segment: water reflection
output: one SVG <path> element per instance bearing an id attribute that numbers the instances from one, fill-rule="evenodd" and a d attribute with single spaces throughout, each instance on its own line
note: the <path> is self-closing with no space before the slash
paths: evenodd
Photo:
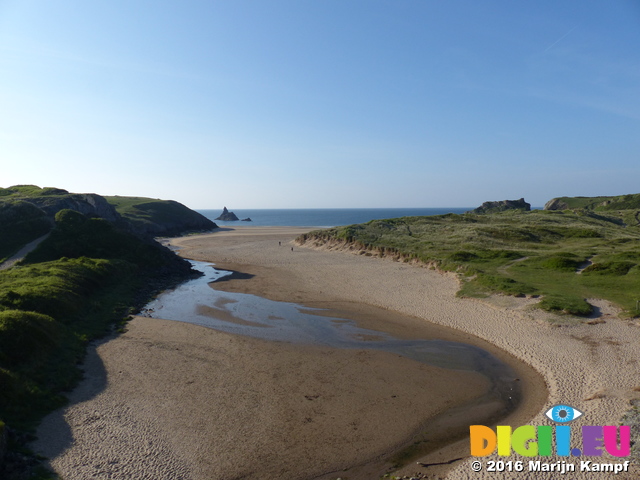
<path id="1" fill-rule="evenodd" d="M 201 271 L 204 275 L 162 294 L 146 306 L 141 314 L 149 317 L 193 323 L 225 332 L 269 340 L 319 345 L 341 348 L 374 349 L 395 353 L 429 365 L 450 369 L 476 371 L 488 377 L 492 384 L 491 396 L 493 401 L 499 400 L 507 410 L 511 410 L 519 399 L 519 388 L 512 369 L 481 348 L 463 343 L 434 339 L 403 340 L 395 338 L 387 333 L 361 328 L 352 320 L 321 315 L 322 310 L 305 307 L 292 303 L 273 301 L 250 294 L 222 292 L 213 289 L 208 285 L 233 272 L 217 270 L 210 263 L 191 261 L 195 269 Z"/>

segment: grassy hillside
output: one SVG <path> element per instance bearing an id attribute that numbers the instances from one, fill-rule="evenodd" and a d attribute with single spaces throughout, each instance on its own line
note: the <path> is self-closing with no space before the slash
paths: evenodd
<path id="1" fill-rule="evenodd" d="M 546 209 L 560 210 L 561 209 L 582 209 L 599 212 L 611 212 L 625 210 L 640 210 L 640 194 L 627 194 L 629 195 L 614 196 L 608 197 L 604 196 L 596 197 L 558 197 L 553 199 L 547 203 Z"/>
<path id="2" fill-rule="evenodd" d="M 483 296 L 493 293 L 504 293 L 512 295 L 539 295 L 543 297 L 540 306 L 548 310 L 581 315 L 588 315 L 593 308 L 584 299 L 594 297 L 607 299 L 622 307 L 628 314 L 637 315 L 636 300 L 640 300 L 640 251 L 637 246 L 640 239 L 640 228 L 634 225 L 628 226 L 620 219 L 626 215 L 606 216 L 587 211 L 534 211 L 529 212 L 515 211 L 484 215 L 467 214 L 457 215 L 452 214 L 430 217 L 408 217 L 397 219 L 372 221 L 367 223 L 312 232 L 299 238 L 299 242 L 317 244 L 336 243 L 357 250 L 362 254 L 393 256 L 403 261 L 418 261 L 435 265 L 441 269 L 459 272 L 464 282 L 459 294 L 465 296 Z M 579 274 L 578 270 L 588 261 L 594 263 Z"/>
<path id="3" fill-rule="evenodd" d="M 105 219 L 123 229 L 141 236 L 178 235 L 190 231 L 212 230 L 217 227 L 215 223 L 198 213 L 177 202 L 136 197 L 104 197 L 94 194 L 74 194 L 58 188 L 42 188 L 32 185 L 19 185 L 7 188 L 0 188 L 0 262 L 14 254 L 26 244 L 50 231 L 53 227 L 55 214 L 61 210 L 68 209 L 77 211 L 89 217 Z"/>
<path id="4" fill-rule="evenodd" d="M 151 239 L 151 235 L 181 233 L 185 231 L 215 228 L 215 224 L 199 214 L 176 202 L 137 198 L 111 197 L 112 204 L 97 194 L 76 194 L 55 188 L 41 188 L 31 184 L 0 189 L 0 261 L 12 255 L 29 242 L 49 232 L 48 237 L 18 265 L 0 272 L 0 422 L 6 422 L 9 444 L 9 452 L 3 465 L 0 457 L 0 479 L 27 478 L 31 459 L 20 452 L 27 438 L 24 433 L 35 426 L 41 417 L 64 402 L 63 393 L 73 387 L 80 375 L 77 366 L 83 356 L 87 341 L 108 332 L 111 326 L 148 301 L 151 295 L 191 276 L 190 265 Z"/>
<path id="5" fill-rule="evenodd" d="M 121 321 L 132 311 L 146 303 L 151 295 L 192 275 L 189 264 L 155 242 L 145 240 L 120 230 L 106 220 L 88 217 L 71 210 L 62 210 L 55 216 L 55 227 L 48 238 L 19 265 L 0 272 L 0 419 L 10 427 L 10 449 L 4 472 L 0 466 L 0 478 L 22 478 L 26 470 L 24 457 L 19 451 L 22 447 L 19 432 L 33 428 L 42 416 L 64 403 L 63 393 L 72 388 L 80 377 L 78 365 L 84 354 L 87 342 L 108 332 L 113 324 Z"/>
<path id="6" fill-rule="evenodd" d="M 0 188 L 0 198 L 4 197 L 7 198 L 34 197 L 57 196 L 69 195 L 68 191 L 62 189 L 49 187 L 42 188 L 34 185 L 17 185 L 6 188 Z"/>
<path id="7" fill-rule="evenodd" d="M 18 185 L 7 188 L 0 188 L 0 262 L 14 254 L 26 244 L 51 231 L 54 225 L 54 217 L 57 212 L 68 207 L 93 216 L 106 218 L 117 223 L 118 216 L 114 209 L 107 204 L 105 200 L 97 195 L 87 194 L 73 194 L 58 188 L 42 188 L 32 185 Z"/>
<path id="8" fill-rule="evenodd" d="M 186 229 L 201 230 L 217 228 L 217 225 L 198 213 L 175 201 L 154 199 L 138 197 L 107 196 L 106 199 L 124 219 L 133 224 L 137 230 L 143 231 L 153 234 L 159 234 L 170 235 L 180 233 Z"/>

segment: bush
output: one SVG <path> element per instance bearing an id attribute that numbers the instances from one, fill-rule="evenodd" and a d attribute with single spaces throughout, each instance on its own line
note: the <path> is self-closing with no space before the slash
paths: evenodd
<path id="1" fill-rule="evenodd" d="M 566 256 L 553 256 L 543 260 L 541 263 L 541 266 L 548 269 L 560 271 L 574 271 L 577 269 L 581 262 L 574 258 L 570 258 Z"/>
<path id="2" fill-rule="evenodd" d="M 477 283 L 482 286 L 493 292 L 519 296 L 536 293 L 536 289 L 529 285 L 524 284 L 508 277 L 503 277 L 495 275 L 479 274 L 476 279 Z"/>
<path id="3" fill-rule="evenodd" d="M 510 250 L 504 250 L 496 249 L 498 250 L 493 250 L 479 251 L 479 253 L 483 258 L 490 259 L 497 259 L 514 260 L 522 258 L 526 256 L 521 253 L 516 251 Z"/>
<path id="4" fill-rule="evenodd" d="M 475 254 L 471 252 L 465 251 L 457 251 L 453 253 L 448 257 L 453 261 L 458 262 L 468 262 L 480 258 Z"/>
<path id="5" fill-rule="evenodd" d="M 563 231 L 564 236 L 568 238 L 600 238 L 603 236 L 599 232 L 594 229 L 584 228 L 568 228 Z"/>
<path id="6" fill-rule="evenodd" d="M 580 297 L 571 295 L 547 295 L 539 302 L 538 306 L 544 310 L 552 312 L 582 316 L 587 316 L 591 314 L 593 310 L 593 306 L 589 304 L 586 300 Z"/>
<path id="7" fill-rule="evenodd" d="M 61 335 L 60 326 L 54 319 L 49 316 L 33 312 L 28 312 L 16 310 L 5 310 L 0 313 L 0 362 L 6 366 L 22 364 L 39 359 L 51 352 L 59 344 Z"/>
<path id="8" fill-rule="evenodd" d="M 582 273 L 587 275 L 591 274 L 619 276 L 626 275 L 636 264 L 631 262 L 627 262 L 621 261 L 617 262 L 616 261 L 612 262 L 607 262 L 595 263 L 584 269 Z"/>

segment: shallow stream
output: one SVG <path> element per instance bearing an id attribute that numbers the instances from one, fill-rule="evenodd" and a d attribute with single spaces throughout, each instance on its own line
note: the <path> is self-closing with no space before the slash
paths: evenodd
<path id="1" fill-rule="evenodd" d="M 520 385 L 513 370 L 490 353 L 476 346 L 463 343 L 438 339 L 401 339 L 384 332 L 359 327 L 354 320 L 330 316 L 321 309 L 315 309 L 292 303 L 273 301 L 250 294 L 216 291 L 210 284 L 234 272 L 219 270 L 209 263 L 190 260 L 196 270 L 202 272 L 203 276 L 163 293 L 143 309 L 141 316 L 191 323 L 230 333 L 249 336 L 267 340 L 327 346 L 337 348 L 380 350 L 390 352 L 433 366 L 454 370 L 468 370 L 477 372 L 487 377 L 492 385 L 488 393 L 468 404 L 451 410 L 434 421 L 444 424 L 458 436 L 468 432 L 469 423 L 456 425 L 451 420 L 452 413 L 466 411 L 465 422 L 472 418 L 484 424 L 506 415 L 516 407 L 520 400 Z M 420 441 L 424 443 L 433 443 L 434 439 L 425 434 Z"/>

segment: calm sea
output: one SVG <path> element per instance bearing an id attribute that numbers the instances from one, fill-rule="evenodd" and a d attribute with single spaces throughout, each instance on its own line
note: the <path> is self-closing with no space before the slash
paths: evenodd
<path id="1" fill-rule="evenodd" d="M 197 211 L 221 226 L 292 226 L 315 227 L 327 227 L 347 225 L 365 222 L 376 219 L 385 219 L 409 216 L 427 216 L 451 213 L 461 214 L 472 209 L 472 208 L 398 208 L 376 209 L 236 209 L 232 210 L 240 219 L 251 218 L 251 222 L 236 221 L 232 222 L 225 222 L 215 219 L 223 212 L 219 210 L 213 210 L 209 209 Z"/>

